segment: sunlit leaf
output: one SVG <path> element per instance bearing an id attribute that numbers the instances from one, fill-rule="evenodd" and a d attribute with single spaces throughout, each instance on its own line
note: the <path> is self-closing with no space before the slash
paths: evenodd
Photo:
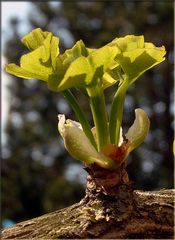
<path id="1" fill-rule="evenodd" d="M 114 59 L 118 51 L 119 50 L 115 47 L 106 46 L 99 49 L 91 51 L 87 57 L 83 56 L 79 57 L 73 61 L 73 57 L 71 54 L 68 59 L 66 57 L 63 63 L 64 63 L 69 60 L 72 61 L 63 79 L 58 87 L 58 90 L 61 91 L 67 88 L 73 87 L 74 86 L 78 87 L 78 86 L 82 87 L 83 86 L 85 87 L 91 84 L 99 78 L 102 78 L 103 74 L 109 69 L 116 65 L 116 63 Z M 110 86 L 115 83 L 115 79 L 111 79 L 108 72 L 108 75 L 104 76 L 104 85 L 105 87 Z M 80 54 L 80 50 L 78 47 L 79 51 L 77 50 L 76 54 Z M 99 70 L 98 71 L 99 75 L 97 75 L 97 69 Z M 102 85 L 103 83 L 103 78 L 102 80 Z M 100 69 L 102 70 L 100 72 L 99 69 Z"/>
<path id="2" fill-rule="evenodd" d="M 117 38 L 115 38 L 109 45 L 115 46 L 116 44 L 122 53 L 123 52 L 131 51 L 138 48 L 143 48 L 144 46 L 144 36 L 126 35 L 128 36 Z"/>
<path id="3" fill-rule="evenodd" d="M 47 81 L 49 78 L 49 76 L 54 74 L 57 66 L 57 57 L 59 53 L 59 47 L 58 49 L 59 40 L 58 38 L 53 36 L 52 33 L 48 32 L 43 32 L 39 27 L 28 34 L 24 37 L 22 39 L 23 44 L 27 46 L 31 51 L 31 52 L 23 55 L 20 60 L 20 66 L 18 66 L 14 64 L 10 64 L 6 66 L 6 71 L 14 75 L 25 78 L 38 78 L 36 79 Z"/>
<path id="4" fill-rule="evenodd" d="M 117 64 L 118 65 L 113 68 L 115 69 L 110 69 L 106 71 L 103 75 L 102 80 L 102 85 L 103 89 L 105 89 L 113 85 L 118 81 L 121 80 L 119 74 L 119 70 L 120 66 Z"/>
<path id="5" fill-rule="evenodd" d="M 31 51 L 36 49 L 43 44 L 43 40 L 44 41 L 46 37 L 49 34 L 48 31 L 44 37 L 43 31 L 39 28 L 37 28 L 35 29 L 28 34 L 24 36 L 21 40 L 22 43 L 30 50 L 31 50 Z"/>
<path id="6" fill-rule="evenodd" d="M 25 54 L 21 57 L 20 64 L 21 67 L 26 70 L 36 74 L 36 73 L 41 76 L 47 76 L 53 72 L 52 66 L 50 61 L 46 62 L 42 62 L 41 59 L 44 54 L 45 54 L 45 50 L 44 46 L 42 46 L 36 49 L 37 50 L 30 52 L 32 53 Z"/>
<path id="7" fill-rule="evenodd" d="M 164 61 L 165 49 L 164 47 L 160 47 L 160 48 L 152 48 L 145 49 L 147 48 L 142 49 L 138 49 L 130 52 L 123 52 L 125 53 L 119 55 L 117 60 L 122 68 L 128 79 L 130 83 L 132 83 L 140 76 L 146 71 L 156 65 L 163 61 Z"/>
<path id="8" fill-rule="evenodd" d="M 82 56 L 82 57 L 77 58 L 76 60 L 72 62 L 65 74 L 63 80 L 61 81 L 59 87 L 58 85 L 58 90 L 61 91 L 65 90 L 65 89 L 73 87 L 73 86 L 84 85 L 83 83 L 89 78 L 92 77 L 92 72 L 91 67 L 88 61 L 88 59 Z"/>
<path id="9" fill-rule="evenodd" d="M 89 52 L 87 48 L 85 46 L 82 40 L 78 41 L 77 41 L 75 45 L 70 49 L 66 50 L 64 54 L 63 53 L 60 57 L 63 62 L 63 64 L 69 66 L 73 61 L 82 56 L 87 57 Z"/>
<path id="10" fill-rule="evenodd" d="M 52 67 L 53 67 L 55 71 L 56 69 L 56 65 L 57 59 L 56 59 L 59 54 L 59 50 L 58 46 L 59 44 L 59 40 L 58 38 L 53 36 L 51 39 L 51 47 L 50 45 L 51 57 Z"/>
<path id="11" fill-rule="evenodd" d="M 116 45 L 120 50 L 115 59 L 121 67 L 125 74 L 125 79 L 127 79 L 130 83 L 131 84 L 132 83 L 147 70 L 160 63 L 165 60 L 164 56 L 166 53 L 164 46 L 160 47 L 155 47 L 153 43 L 144 42 L 144 36 L 140 36 L 128 35 L 127 36 L 119 38 L 114 39 L 109 45 L 111 46 L 115 46 Z"/>
<path id="12" fill-rule="evenodd" d="M 7 72 L 18 77 L 24 78 L 27 79 L 31 79 L 35 78 L 40 80 L 47 81 L 47 76 L 43 75 L 42 76 L 36 73 L 32 73 L 20 67 L 15 64 L 8 64 L 8 66 L 7 64 L 5 68 L 6 72 Z"/>

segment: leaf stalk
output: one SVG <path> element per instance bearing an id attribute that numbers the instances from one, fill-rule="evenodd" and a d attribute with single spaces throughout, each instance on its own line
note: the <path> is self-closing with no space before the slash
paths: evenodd
<path id="1" fill-rule="evenodd" d="M 92 144 L 95 148 L 96 150 L 97 148 L 97 147 L 94 137 L 92 133 L 91 128 L 87 119 L 84 113 L 80 107 L 76 99 L 70 90 L 65 90 L 61 93 L 63 94 L 65 98 L 68 102 L 73 110 L 77 118 L 81 124 L 84 132 L 85 132 L 86 135 L 89 139 Z"/>

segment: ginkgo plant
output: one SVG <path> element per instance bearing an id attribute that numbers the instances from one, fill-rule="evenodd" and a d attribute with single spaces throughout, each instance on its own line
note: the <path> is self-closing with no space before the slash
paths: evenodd
<path id="1" fill-rule="evenodd" d="M 150 123 L 147 115 L 143 110 L 139 108 L 135 110 L 136 119 L 126 134 L 122 134 L 122 120 L 124 103 L 127 90 L 144 72 L 165 60 L 165 56 L 166 52 L 164 46 L 158 47 L 151 43 L 145 41 L 143 36 L 128 35 L 124 37 L 114 39 L 113 41 L 98 49 L 87 48 L 81 39 L 72 48 L 67 50 L 62 55 L 59 51 L 59 39 L 50 32 L 42 31 L 39 27 L 22 38 L 21 41 L 31 51 L 20 58 L 20 67 L 13 63 L 6 65 L 6 71 L 11 74 L 26 79 L 36 79 L 44 81 L 47 85 L 49 90 L 62 93 L 74 111 L 77 118 L 78 122 L 73 121 L 69 119 L 66 120 L 65 115 L 61 114 L 58 115 L 59 120 L 58 129 L 64 141 L 65 147 L 70 154 L 75 158 L 84 162 L 87 166 L 96 165 L 109 170 L 117 169 L 127 157 L 129 153 L 140 145 L 144 140 L 149 130 Z M 71 92 L 72 87 L 78 89 L 81 93 L 86 95 L 88 103 L 91 109 L 94 125 L 91 127 L 87 118 L 81 106 Z M 109 114 L 106 107 L 104 93 L 105 89 L 116 84 L 116 92 L 114 96 Z M 118 151 L 122 149 L 122 156 L 119 156 Z"/>

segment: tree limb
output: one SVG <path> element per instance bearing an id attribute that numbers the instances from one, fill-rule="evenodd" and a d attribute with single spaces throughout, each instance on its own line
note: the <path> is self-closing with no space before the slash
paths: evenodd
<path id="1" fill-rule="evenodd" d="M 152 238 L 173 239 L 174 211 L 174 200 L 175 190 L 164 190 L 148 192 L 141 191 L 139 190 L 131 191 L 131 187 L 126 185 L 120 185 L 115 191 L 116 193 L 115 198 L 112 196 L 106 195 L 98 189 L 95 194 L 93 192 L 93 198 L 88 191 L 85 197 L 82 201 L 67 208 L 60 210 L 29 220 L 17 224 L 2 231 L 2 239 L 68 239 L 82 238 L 121 239 L 136 238 L 134 239 Z"/>

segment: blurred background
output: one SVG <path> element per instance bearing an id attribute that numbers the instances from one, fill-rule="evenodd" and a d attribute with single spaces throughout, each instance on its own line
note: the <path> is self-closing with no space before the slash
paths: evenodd
<path id="1" fill-rule="evenodd" d="M 134 183 L 136 189 L 153 190 L 165 188 L 173 188 L 173 155 L 172 151 L 173 133 L 173 48 L 174 41 L 173 24 L 173 1 L 120 1 L 88 2 L 84 1 L 70 2 L 50 2 L 1 2 L 2 12 L 2 69 L 5 63 L 19 63 L 20 56 L 28 50 L 21 43 L 19 39 L 33 29 L 38 27 L 51 32 L 60 37 L 60 49 L 63 53 L 67 48 L 71 48 L 77 40 L 82 39 L 87 47 L 97 48 L 111 41 L 116 37 L 121 37 L 129 34 L 144 35 L 147 42 L 152 42 L 157 46 L 165 45 L 167 51 L 166 60 L 143 75 L 128 91 L 125 104 L 123 123 L 124 132 L 131 125 L 134 119 L 134 109 L 140 107 L 146 111 L 151 121 L 151 127 L 149 135 L 145 141 L 138 149 L 134 151 L 128 159 L 128 170 L 130 178 Z M 70 157 L 65 150 L 57 129 L 57 113 L 65 113 L 67 117 L 76 120 L 74 115 L 61 94 L 48 91 L 46 84 L 40 81 L 19 79 L 8 75 L 2 70 L 2 195 L 2 222 L 4 227 L 28 219 L 68 206 L 80 200 L 85 195 L 86 175 L 81 163 Z M 77 97 L 82 106 L 87 113 L 92 125 L 92 118 L 85 97 L 78 94 Z M 111 100 L 116 90 L 116 85 L 105 91 L 107 107 L 111 105 Z"/>

